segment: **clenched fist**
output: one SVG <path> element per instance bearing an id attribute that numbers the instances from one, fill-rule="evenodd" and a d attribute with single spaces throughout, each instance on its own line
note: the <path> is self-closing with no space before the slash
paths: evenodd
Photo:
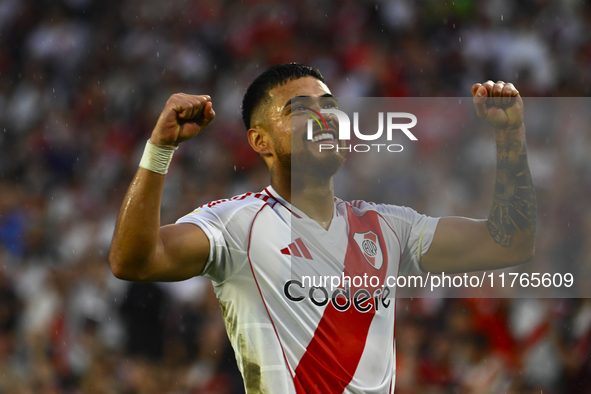
<path id="1" fill-rule="evenodd" d="M 195 136 L 201 132 L 215 117 L 210 96 L 206 95 L 190 95 L 182 93 L 177 93 L 170 97 L 161 113 L 150 139 L 153 144 L 174 146 Z"/>
<path id="2" fill-rule="evenodd" d="M 473 96 L 473 100 L 476 110 L 478 116 L 488 122 L 494 129 L 501 130 L 514 130 L 520 128 L 523 123 L 523 117 L 524 111 L 522 98 L 517 90 L 512 83 L 506 83 L 502 81 L 494 82 L 490 80 L 482 84 L 474 84 L 471 89 Z"/>

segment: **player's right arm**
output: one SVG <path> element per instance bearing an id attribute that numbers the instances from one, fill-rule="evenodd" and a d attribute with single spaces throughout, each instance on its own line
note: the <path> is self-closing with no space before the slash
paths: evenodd
<path id="1" fill-rule="evenodd" d="M 139 281 L 176 281 L 188 279 L 201 273 L 209 254 L 209 241 L 203 230 L 192 224 L 176 224 L 160 227 L 160 208 L 165 176 L 143 168 L 139 168 L 127 192 L 119 213 L 109 256 L 109 261 L 113 274 L 120 279 Z M 155 145 L 174 146 L 193 137 L 202 131 L 215 117 L 210 97 L 205 95 L 197 96 L 179 93 L 170 97 L 165 106 L 151 135 L 150 140 Z"/>

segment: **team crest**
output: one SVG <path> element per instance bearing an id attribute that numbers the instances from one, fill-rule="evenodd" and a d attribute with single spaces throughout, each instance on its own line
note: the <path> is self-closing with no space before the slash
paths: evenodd
<path id="1" fill-rule="evenodd" d="M 355 233 L 353 237 L 360 249 L 368 263 L 373 267 L 378 270 L 382 268 L 383 262 L 383 256 L 381 248 L 378 237 L 374 232 L 370 231 L 365 233 Z"/>

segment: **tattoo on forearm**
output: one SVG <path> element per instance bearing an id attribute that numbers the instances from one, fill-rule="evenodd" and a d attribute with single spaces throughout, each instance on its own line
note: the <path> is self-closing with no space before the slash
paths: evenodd
<path id="1" fill-rule="evenodd" d="M 516 232 L 529 232 L 533 241 L 536 231 L 536 214 L 537 208 L 535 191 L 531 174 L 528 166 L 525 142 L 516 139 L 512 139 L 501 143 L 497 143 L 497 175 L 493 200 L 493 205 L 487 223 L 489 232 L 496 243 L 504 247 L 510 247 L 513 243 Z"/>

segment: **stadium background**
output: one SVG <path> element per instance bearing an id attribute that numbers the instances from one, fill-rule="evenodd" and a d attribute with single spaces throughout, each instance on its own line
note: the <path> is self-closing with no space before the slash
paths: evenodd
<path id="1" fill-rule="evenodd" d="M 0 11 L 0 393 L 241 393 L 242 385 L 209 282 L 200 278 L 177 284 L 131 284 L 113 278 L 106 260 L 118 208 L 138 163 L 143 146 L 167 97 L 176 91 L 211 94 L 218 117 L 205 134 L 182 146 L 173 162 L 164 197 L 163 221 L 168 224 L 205 202 L 260 188 L 268 183 L 267 170 L 247 144 L 239 116 L 240 101 L 248 82 L 269 65 L 297 60 L 320 68 L 336 96 L 468 96 L 470 84 L 487 79 L 513 81 L 523 96 L 588 96 L 591 80 L 591 6 L 574 0 L 415 1 L 244 1 L 68 0 L 57 1 L 3 0 Z M 402 299 L 398 301 L 397 342 L 397 393 L 591 393 L 591 304 L 589 299 Z M 591 145 L 588 127 L 568 135 L 528 134 L 528 152 L 539 159 L 533 169 L 538 188 L 540 230 L 537 251 L 557 265 L 591 265 L 591 160 L 584 153 Z M 394 174 L 401 196 L 393 201 L 432 215 L 466 212 L 486 198 L 475 179 L 494 170 L 483 165 L 469 172 L 456 157 L 469 157 L 479 137 L 467 133 L 438 138 L 416 154 L 438 158 L 418 169 L 407 168 Z M 437 165 L 442 146 L 455 147 L 454 160 Z M 432 193 L 434 187 L 471 191 L 460 195 Z M 432 171 L 432 182 L 422 182 L 415 171 Z"/>

